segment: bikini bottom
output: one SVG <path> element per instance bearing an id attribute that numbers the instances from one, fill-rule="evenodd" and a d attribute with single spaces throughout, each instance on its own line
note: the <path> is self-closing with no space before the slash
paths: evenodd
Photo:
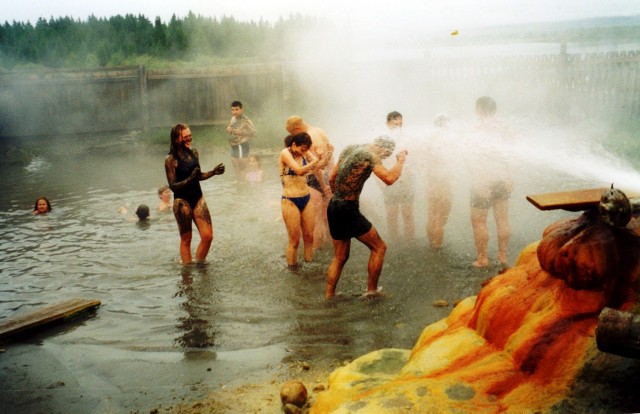
<path id="1" fill-rule="evenodd" d="M 290 197 L 282 196 L 282 199 L 285 199 L 290 201 L 294 203 L 301 213 L 304 210 L 310 199 L 310 194 L 306 195 L 301 197 Z"/>

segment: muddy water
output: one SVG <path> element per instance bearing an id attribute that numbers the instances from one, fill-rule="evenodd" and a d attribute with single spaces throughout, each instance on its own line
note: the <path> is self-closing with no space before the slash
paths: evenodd
<path id="1" fill-rule="evenodd" d="M 425 210 L 422 195 L 416 201 L 417 240 L 390 242 L 380 283 L 386 298 L 365 302 L 358 297 L 366 287 L 367 248 L 354 241 L 351 256 L 337 288 L 341 295 L 329 303 L 323 297 L 326 270 L 333 254 L 327 244 L 313 262 L 291 271 L 283 258 L 286 236 L 279 209 L 280 185 L 276 167 L 276 150 L 262 150 L 266 181 L 260 185 L 236 184 L 225 145 L 217 145 L 194 132 L 194 146 L 200 150 L 202 168 L 213 168 L 219 161 L 227 164 L 227 173 L 201 184 L 214 221 L 214 241 L 206 264 L 183 267 L 179 262 L 177 228 L 172 214 L 156 215 L 157 187 L 165 182 L 163 160 L 168 148 L 144 144 L 136 135 L 45 139 L 4 143 L 6 158 L 1 166 L 0 217 L 0 321 L 16 314 L 74 297 L 97 299 L 103 304 L 93 316 L 14 342 L 0 358 L 4 372 L 0 384 L 5 413 L 17 407 L 55 410 L 56 404 L 63 404 L 72 412 L 103 412 L 110 407 L 140 409 L 183 395 L 240 381 L 276 366 L 302 360 L 315 365 L 337 364 L 383 347 L 411 348 L 424 327 L 447 315 L 455 301 L 476 294 L 482 281 L 496 273 L 497 267 L 481 270 L 472 269 L 473 247 L 466 202 L 456 202 L 442 252 L 428 252 L 424 235 Z M 544 226 L 558 216 L 539 213 L 524 201 L 524 189 L 514 197 L 511 261 L 522 247 L 538 238 Z M 384 215 L 374 187 L 366 187 L 365 194 L 378 217 L 370 217 L 385 237 Z M 44 216 L 31 215 L 34 200 L 42 194 L 51 198 L 54 211 Z M 152 207 L 151 222 L 139 226 L 132 213 L 140 202 Z M 53 395 L 37 398 L 28 392 L 32 386 Z M 434 307 L 436 300 L 448 301 L 449 306 Z M 127 207 L 127 214 L 119 214 L 119 207 Z"/>

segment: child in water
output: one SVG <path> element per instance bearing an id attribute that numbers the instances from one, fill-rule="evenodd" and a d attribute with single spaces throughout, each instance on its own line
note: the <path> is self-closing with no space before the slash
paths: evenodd
<path id="1" fill-rule="evenodd" d="M 50 201 L 45 197 L 40 197 L 35 201 L 34 208 L 32 214 L 36 215 L 45 214 L 51 211 L 52 209 Z"/>
<path id="2" fill-rule="evenodd" d="M 156 210 L 159 212 L 167 212 L 172 211 L 173 205 L 172 200 L 172 193 L 168 185 L 163 185 L 158 188 L 158 196 L 160 200 Z"/>
<path id="3" fill-rule="evenodd" d="M 247 173 L 245 177 L 246 181 L 250 182 L 259 183 L 263 181 L 263 172 L 260 159 L 257 156 L 253 155 L 248 158 L 248 162 Z"/>
<path id="4" fill-rule="evenodd" d="M 148 220 L 150 213 L 149 207 L 144 204 L 140 204 L 137 208 L 135 213 L 139 220 L 140 221 L 144 221 Z"/>

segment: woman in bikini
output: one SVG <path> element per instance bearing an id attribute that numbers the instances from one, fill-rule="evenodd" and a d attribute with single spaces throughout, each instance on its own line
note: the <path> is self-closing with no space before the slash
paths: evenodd
<path id="1" fill-rule="evenodd" d="M 312 261 L 314 253 L 313 246 L 313 238 L 315 213 L 313 204 L 309 203 L 310 197 L 310 190 L 307 184 L 306 175 L 315 169 L 319 160 L 309 150 L 312 144 L 310 136 L 305 132 L 294 135 L 290 135 L 285 138 L 285 148 L 281 152 L 279 158 L 279 168 L 283 189 L 281 201 L 281 209 L 288 235 L 288 243 L 285 253 L 287 264 L 291 267 L 297 266 L 297 254 L 301 232 L 304 245 L 303 252 L 306 263 Z"/>
<path id="2" fill-rule="evenodd" d="M 181 240 L 180 247 L 180 253 L 182 264 L 186 265 L 192 262 L 191 248 L 192 232 L 192 222 L 194 222 L 199 232 L 201 239 L 196 251 L 196 260 L 203 263 L 210 248 L 213 237 L 213 232 L 211 216 L 201 190 L 200 181 L 206 180 L 215 175 L 219 175 L 225 173 L 225 167 L 222 163 L 217 165 L 213 170 L 206 172 L 201 171 L 197 149 L 192 149 L 192 136 L 190 128 L 184 124 L 176 124 L 171 131 L 171 144 L 169 153 L 165 160 L 165 167 L 168 184 L 174 195 L 173 211 L 178 225 Z"/>

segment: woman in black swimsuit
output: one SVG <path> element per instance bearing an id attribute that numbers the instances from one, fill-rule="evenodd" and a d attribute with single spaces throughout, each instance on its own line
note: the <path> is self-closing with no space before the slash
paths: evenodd
<path id="1" fill-rule="evenodd" d="M 196 251 L 196 261 L 204 262 L 210 248 L 213 237 L 213 230 L 211 217 L 200 186 L 200 181 L 206 180 L 215 175 L 219 175 L 225 173 L 225 166 L 221 163 L 207 173 L 200 170 L 199 158 L 197 150 L 191 148 L 192 136 L 190 129 L 186 124 L 176 124 L 171 131 L 171 144 L 169 153 L 165 160 L 165 170 L 169 186 L 174 194 L 173 210 L 177 221 L 181 240 L 180 247 L 181 262 L 186 265 L 192 262 L 191 250 L 192 230 L 192 220 L 196 224 L 201 240 Z"/>

